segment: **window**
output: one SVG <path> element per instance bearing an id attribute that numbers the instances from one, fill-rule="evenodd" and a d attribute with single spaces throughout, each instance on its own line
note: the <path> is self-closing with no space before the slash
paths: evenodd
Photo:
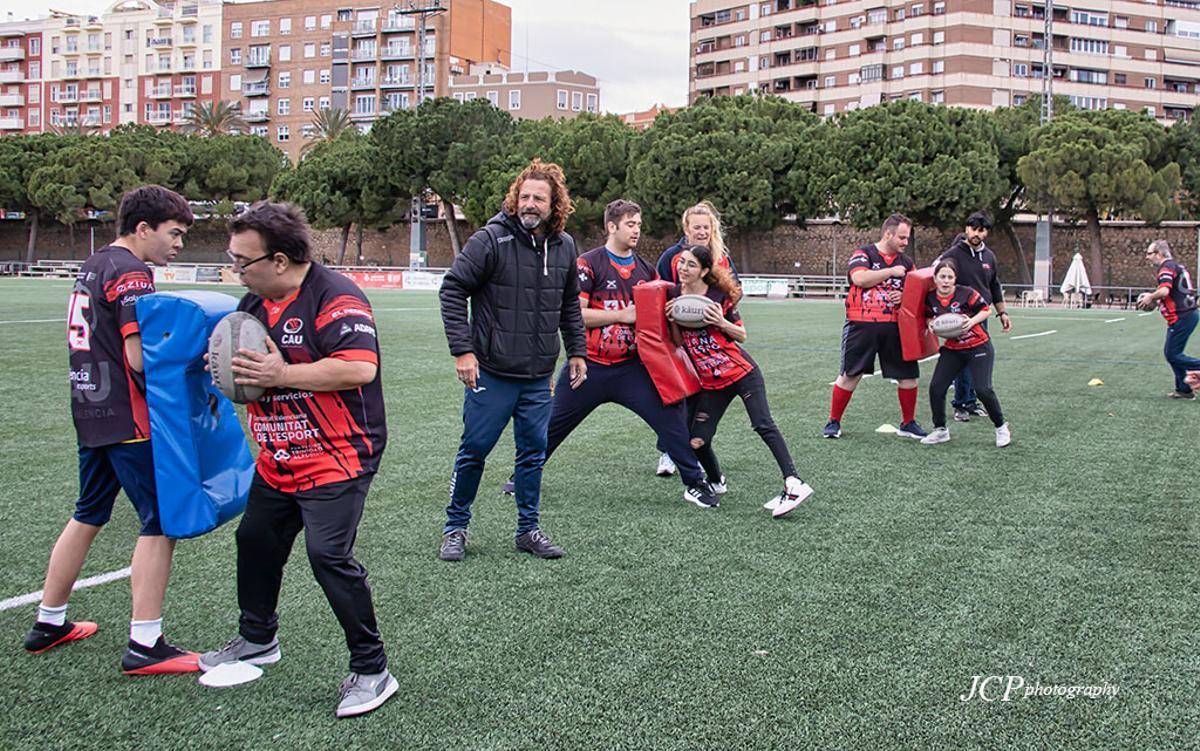
<path id="1" fill-rule="evenodd" d="M 900 65 L 893 66 L 890 72 L 892 79 L 896 79 L 903 78 L 905 74 L 904 66 L 902 64 Z"/>
<path id="2" fill-rule="evenodd" d="M 256 20 L 251 22 L 251 37 L 257 38 L 260 37 L 267 37 L 271 35 L 270 28 L 270 20 Z"/>
<path id="3" fill-rule="evenodd" d="M 1120 73 L 1116 73 L 1113 77 L 1113 83 L 1116 85 L 1124 85 L 1127 83 L 1127 79 L 1126 74 Z"/>
<path id="4" fill-rule="evenodd" d="M 316 16 L 306 16 L 304 20 L 304 27 L 305 31 L 312 31 L 316 30 Z"/>
<path id="5" fill-rule="evenodd" d="M 824 88 L 830 88 L 836 86 L 836 76 L 826 76 L 824 80 Z"/>
<path id="6" fill-rule="evenodd" d="M 832 116 L 835 112 L 835 105 L 831 103 L 824 105 L 823 112 L 824 116 Z"/>
<path id="7" fill-rule="evenodd" d="M 1069 75 L 1069 80 L 1076 82 L 1096 84 L 1107 84 L 1107 72 L 1086 69 L 1072 68 Z"/>
<path id="8" fill-rule="evenodd" d="M 936 15 L 945 14 L 945 2 L 938 2 L 933 4 L 933 14 Z"/>
<path id="9" fill-rule="evenodd" d="M 1118 29 L 1124 29 L 1128 28 L 1129 22 L 1129 18 L 1122 16 L 1114 16 L 1114 27 Z"/>
<path id="10" fill-rule="evenodd" d="M 307 113 L 314 111 L 315 105 L 315 99 L 312 97 L 305 97 L 302 101 L 302 110 Z"/>
<path id="11" fill-rule="evenodd" d="M 230 61 L 231 65 L 241 65 L 241 48 L 230 48 Z"/>
<path id="12" fill-rule="evenodd" d="M 931 103 L 938 104 L 944 103 L 945 96 L 944 95 L 944 91 L 932 91 L 930 99 Z"/>
<path id="13" fill-rule="evenodd" d="M 918 32 L 910 34 L 910 46 L 917 46 L 923 44 L 923 33 Z"/>
<path id="14" fill-rule="evenodd" d="M 292 18 L 281 18 L 279 24 L 279 33 L 282 35 L 290 35 L 292 31 Z"/>
<path id="15" fill-rule="evenodd" d="M 737 47 L 746 46 L 746 35 L 739 35 L 734 37 L 734 46 Z"/>
<path id="16" fill-rule="evenodd" d="M 213 25 L 204 25 L 202 28 L 202 42 L 205 44 L 211 44 L 213 41 Z"/>
<path id="17" fill-rule="evenodd" d="M 1149 89 L 1156 89 L 1156 79 L 1151 77 L 1152 78 L 1144 78 L 1144 88 Z"/>
<path id="18" fill-rule="evenodd" d="M 936 60 L 932 62 L 931 71 L 934 74 L 940 74 L 944 73 L 944 60 Z"/>
<path id="19" fill-rule="evenodd" d="M 499 108 L 499 93 L 496 91 L 489 91 L 486 93 L 486 97 L 493 107 Z"/>
<path id="20" fill-rule="evenodd" d="M 290 137 L 288 125 L 279 125 L 277 128 L 277 138 L 278 142 L 288 142 Z"/>
<path id="21" fill-rule="evenodd" d="M 867 24 L 880 24 L 886 22 L 887 14 L 887 10 L 884 8 L 872 9 L 867 11 Z"/>
<path id="22" fill-rule="evenodd" d="M 28 63 L 29 77 L 32 79 L 37 79 L 41 78 L 40 69 L 40 61 L 32 61 Z"/>
<path id="23" fill-rule="evenodd" d="M 311 85 L 315 84 L 316 80 L 316 70 L 304 70 L 302 79 L 304 85 Z"/>
<path id="24" fill-rule="evenodd" d="M 332 20 L 332 16 L 329 14 L 323 14 L 320 18 L 320 25 L 321 29 L 326 30 L 331 29 Z"/>
<path id="25" fill-rule="evenodd" d="M 861 48 L 859 44 L 855 43 L 850 45 L 849 50 L 849 56 L 854 57 L 860 55 Z"/>
<path id="26" fill-rule="evenodd" d="M 240 91 L 242 87 L 242 76 L 239 74 L 234 74 L 230 76 L 229 83 L 229 87 L 231 91 Z"/>
<path id="27" fill-rule="evenodd" d="M 1156 108 L 1152 106 L 1148 106 L 1143 108 L 1144 113 L 1152 118 L 1156 117 Z"/>
<path id="28" fill-rule="evenodd" d="M 303 58 L 312 58 L 316 56 L 316 43 L 305 43 L 303 50 Z"/>
<path id="29" fill-rule="evenodd" d="M 329 69 L 324 69 L 320 71 L 319 80 L 320 84 L 330 84 L 331 80 L 331 74 Z"/>
<path id="30" fill-rule="evenodd" d="M 350 21 L 352 20 L 352 15 L 353 11 L 350 9 L 339 9 L 337 12 L 337 19 L 339 22 Z"/>
<path id="31" fill-rule="evenodd" d="M 932 44 L 936 45 L 943 44 L 945 40 L 945 31 L 935 31 L 933 34 Z"/>
<path id="32" fill-rule="evenodd" d="M 1012 100 L 1013 106 L 1020 106 L 1024 104 L 1027 100 L 1027 95 L 1021 94 L 1014 94 Z"/>
<path id="33" fill-rule="evenodd" d="M 1018 77 L 1028 77 L 1028 64 L 1024 63 L 1014 63 L 1012 73 L 1013 76 Z"/>
<path id="34" fill-rule="evenodd" d="M 566 110 L 568 105 L 568 91 L 559 89 L 556 93 L 556 106 L 558 110 Z"/>
<path id="35" fill-rule="evenodd" d="M 331 43 L 327 42 L 322 42 L 320 45 L 320 57 L 331 57 Z"/>
<path id="36" fill-rule="evenodd" d="M 255 136 L 266 138 L 268 135 L 268 126 L 252 126 L 250 129 L 250 135 Z"/>
<path id="37" fill-rule="evenodd" d="M 582 105 L 583 101 L 582 92 L 571 92 L 571 109 L 577 112 L 582 110 Z"/>
<path id="38" fill-rule="evenodd" d="M 909 64 L 908 75 L 920 75 L 924 73 L 924 66 L 923 61 L 917 61 Z"/>
<path id="39" fill-rule="evenodd" d="M 211 70 L 213 67 L 213 50 L 209 49 L 204 49 L 202 52 L 202 68 L 206 70 Z"/>
<path id="40" fill-rule="evenodd" d="M 1107 108 L 1107 99 L 1102 97 L 1070 96 L 1069 100 L 1072 105 L 1082 109 L 1095 110 L 1102 110 Z"/>
<path id="41" fill-rule="evenodd" d="M 918 91 L 919 92 L 911 92 L 907 98 L 914 101 L 923 101 L 922 93 Z"/>
<path id="42" fill-rule="evenodd" d="M 1100 26 L 1107 27 L 1107 14 L 1084 10 L 1073 10 L 1071 13 L 1071 22 L 1079 24 Z"/>
<path id="43" fill-rule="evenodd" d="M 290 78 L 291 74 L 287 71 L 283 71 L 278 74 L 278 88 L 285 89 L 290 87 Z"/>
<path id="44" fill-rule="evenodd" d="M 318 109 L 325 110 L 330 109 L 330 97 L 326 96 L 321 96 L 323 97 L 319 97 L 318 104 Z"/>
<path id="45" fill-rule="evenodd" d="M 240 39 L 242 36 L 242 22 L 231 22 L 230 29 L 230 38 L 235 39 Z"/>
<path id="46" fill-rule="evenodd" d="M 894 10 L 894 21 L 904 21 L 906 14 L 905 8 L 901 7 Z"/>
<path id="47" fill-rule="evenodd" d="M 29 38 L 29 55 L 40 55 L 40 38 Z"/>
<path id="48" fill-rule="evenodd" d="M 910 9 L 910 15 L 914 17 L 919 16 L 924 14 L 924 8 L 923 4 L 913 4 Z"/>
<path id="49" fill-rule="evenodd" d="M 765 43 L 771 41 L 772 36 L 772 32 L 769 30 L 761 32 L 760 37 L 760 42 Z"/>
<path id="50" fill-rule="evenodd" d="M 461 92 L 457 92 L 452 95 L 454 99 L 459 102 L 464 102 L 464 94 Z"/>
<path id="51" fill-rule="evenodd" d="M 896 51 L 903 50 L 905 46 L 905 40 L 903 37 L 899 37 L 892 40 L 892 49 Z"/>
<path id="52" fill-rule="evenodd" d="M 376 100 L 375 96 L 373 95 L 359 95 L 355 97 L 354 110 L 354 114 L 374 114 L 376 110 L 375 106 Z"/>
<path id="53" fill-rule="evenodd" d="M 598 113 L 598 95 L 590 92 L 587 96 L 587 104 L 586 111 L 590 113 Z"/>
<path id="54" fill-rule="evenodd" d="M 280 45 L 279 50 L 279 58 L 280 62 L 287 62 L 291 60 L 291 45 Z"/>
<path id="55" fill-rule="evenodd" d="M 1145 31 L 1148 33 L 1157 33 L 1158 29 L 1157 22 L 1156 20 L 1147 20 L 1145 23 Z"/>
<path id="56" fill-rule="evenodd" d="M 521 107 L 521 91 L 517 89 L 509 90 L 509 110 L 519 110 Z"/>
<path id="57" fill-rule="evenodd" d="M 281 98 L 277 100 L 277 115 L 290 115 L 290 98 Z"/>
<path id="58" fill-rule="evenodd" d="M 40 111 L 35 109 L 28 112 L 27 122 L 30 127 L 36 127 L 40 126 Z"/>
<path id="59" fill-rule="evenodd" d="M 1109 43 L 1106 41 L 1083 38 L 1078 38 L 1072 37 L 1070 40 L 1070 51 L 1087 54 L 1098 54 L 1107 55 L 1109 51 Z"/>

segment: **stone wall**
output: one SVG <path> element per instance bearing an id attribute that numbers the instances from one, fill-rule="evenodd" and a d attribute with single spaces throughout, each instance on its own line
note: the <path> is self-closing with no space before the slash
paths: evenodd
<path id="1" fill-rule="evenodd" d="M 737 266 L 744 273 L 773 274 L 842 274 L 851 251 L 878 238 L 878 230 L 860 230 L 834 223 L 816 221 L 803 228 L 786 224 L 764 233 L 731 233 L 727 240 Z M 1107 280 L 1091 279 L 1094 285 L 1150 287 L 1152 278 L 1143 256 L 1145 247 L 1154 239 L 1167 238 L 1186 267 L 1195 266 L 1199 223 L 1168 223 L 1155 228 L 1129 222 L 1105 223 L 1102 232 Z M 40 227 L 37 257 L 52 260 L 83 259 L 89 252 L 93 228 L 96 248 L 111 240 L 114 230 L 112 224 L 80 223 L 73 232 L 58 223 Z M 409 225 L 397 225 L 384 232 L 365 230 L 363 236 L 363 265 L 407 266 L 409 254 Z M 195 263 L 223 263 L 227 239 L 224 222 L 200 222 L 190 231 L 179 261 Z M 1090 253 L 1086 226 L 1058 223 L 1053 232 L 1052 279 L 1059 283 L 1075 252 L 1082 253 L 1086 262 Z M 957 231 L 943 232 L 930 228 L 916 228 L 909 250 L 921 266 L 928 263 L 952 241 Z M 23 259 L 26 243 L 26 224 L 4 220 L 0 224 L 0 261 Z M 453 259 L 445 223 L 433 222 L 428 225 L 428 266 L 436 268 L 447 267 Z M 1021 282 L 1017 257 L 1006 234 L 994 231 L 988 242 L 999 257 L 1001 278 L 1012 285 Z M 336 258 L 341 232 L 335 229 L 313 232 L 316 256 L 330 262 Z M 638 252 L 652 263 L 678 236 L 643 237 Z M 1014 229 L 1022 244 L 1027 263 L 1032 272 L 1035 237 L 1034 222 L 1019 222 Z M 599 232 L 576 238 L 581 251 L 603 244 Z M 356 263 L 355 232 L 350 232 L 346 264 Z M 465 243 L 474 228 L 460 222 L 460 235 Z"/>

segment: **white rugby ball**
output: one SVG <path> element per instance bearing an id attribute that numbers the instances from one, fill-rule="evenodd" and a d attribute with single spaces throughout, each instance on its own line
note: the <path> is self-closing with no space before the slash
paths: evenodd
<path id="1" fill-rule="evenodd" d="M 675 299 L 672 306 L 672 316 L 675 323 L 688 328 L 702 328 L 707 325 L 704 320 L 704 314 L 706 309 L 715 303 L 707 296 L 695 294 L 684 294 Z"/>
<path id="2" fill-rule="evenodd" d="M 945 313 L 934 318 L 931 325 L 931 329 L 936 336 L 945 339 L 957 339 L 963 335 L 968 317 L 964 315 L 956 313 Z"/>
<path id="3" fill-rule="evenodd" d="M 218 322 L 210 336 L 208 350 L 208 363 L 213 383 L 220 392 L 236 403 L 244 404 L 255 401 L 263 395 L 265 388 L 234 383 L 235 377 L 231 367 L 232 360 L 241 349 L 264 353 L 268 352 L 267 340 L 269 335 L 267 330 L 258 319 L 246 312 L 234 311 Z"/>

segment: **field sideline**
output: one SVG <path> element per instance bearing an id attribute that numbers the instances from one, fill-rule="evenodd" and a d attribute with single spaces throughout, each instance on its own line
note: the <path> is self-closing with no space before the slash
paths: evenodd
<path id="1" fill-rule="evenodd" d="M 360 529 L 357 554 L 368 569 L 399 694 L 372 716 L 339 722 L 332 717 L 337 685 L 348 671 L 344 640 L 298 545 L 285 579 L 280 611 L 283 660 L 253 685 L 207 690 L 187 676 L 126 678 L 116 668 L 128 635 L 128 579 L 76 592 L 69 617 L 99 622 L 96 637 L 34 657 L 19 648 L 34 613 L 33 605 L 1 611 L 1 749 L 395 748 L 399 749 L 1166 748 L 1196 748 L 1200 714 L 1198 439 L 1200 403 L 1167 400 L 1172 376 L 1162 356 L 1163 320 L 1134 311 L 1013 309 L 1013 335 L 996 334 L 996 390 L 1013 428 L 1013 446 L 996 450 L 989 421 L 951 424 L 952 442 L 934 448 L 873 431 L 900 418 L 894 387 L 881 377 L 864 380 L 845 415 L 841 441 L 820 439 L 838 361 L 842 306 L 823 302 L 746 302 L 747 348 L 764 369 L 774 415 L 814 496 L 788 518 L 773 521 L 761 505 L 782 486 L 773 461 L 740 407 L 732 405 L 714 442 L 731 486 L 719 510 L 704 511 L 682 501 L 680 481 L 655 478 L 654 436 L 636 417 L 613 405 L 601 408 L 564 444 L 545 469 L 542 525 L 568 552 L 560 561 L 536 560 L 513 550 L 514 505 L 497 491 L 511 469 L 512 435 L 506 432 L 485 472 L 464 564 L 444 564 L 435 558 L 461 422 L 461 398 L 432 293 L 371 290 L 381 339 L 390 442 Z M 40 589 L 48 554 L 78 490 L 63 334 L 68 282 L 0 279 L 0 600 Z M 214 649 L 237 628 L 232 523 L 205 537 L 180 542 L 166 606 L 166 636 L 183 648 Z M 1116 697 L 1013 696 L 1010 702 L 959 701 L 976 676 L 1019 676 L 1027 685 L 1116 686 Z M 112 522 L 92 550 L 83 577 L 128 567 L 136 527 L 131 507 L 120 499 Z M 934 367 L 923 364 L 918 421 L 931 428 L 926 388 Z"/>

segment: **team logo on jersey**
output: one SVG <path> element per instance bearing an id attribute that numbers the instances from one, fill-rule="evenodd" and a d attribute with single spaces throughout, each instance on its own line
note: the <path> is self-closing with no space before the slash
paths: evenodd
<path id="1" fill-rule="evenodd" d="M 618 284 L 616 280 L 606 280 L 606 289 L 610 290 L 614 290 L 618 289 Z"/>
<path id="2" fill-rule="evenodd" d="M 303 327 L 303 322 L 301 318 L 293 317 L 286 320 L 283 326 L 283 331 L 288 334 L 296 334 L 300 332 Z"/>
<path id="3" fill-rule="evenodd" d="M 277 461 L 285 461 L 291 458 L 291 454 L 287 450 L 283 449 L 279 449 L 273 454 L 273 458 Z"/>
<path id="4" fill-rule="evenodd" d="M 351 327 L 347 324 L 343 323 L 339 332 L 339 336 L 343 336 L 347 334 L 352 332 Z"/>
<path id="5" fill-rule="evenodd" d="M 580 272 L 578 276 L 579 276 L 579 280 L 582 282 L 586 282 L 588 280 L 589 276 L 586 272 Z"/>

